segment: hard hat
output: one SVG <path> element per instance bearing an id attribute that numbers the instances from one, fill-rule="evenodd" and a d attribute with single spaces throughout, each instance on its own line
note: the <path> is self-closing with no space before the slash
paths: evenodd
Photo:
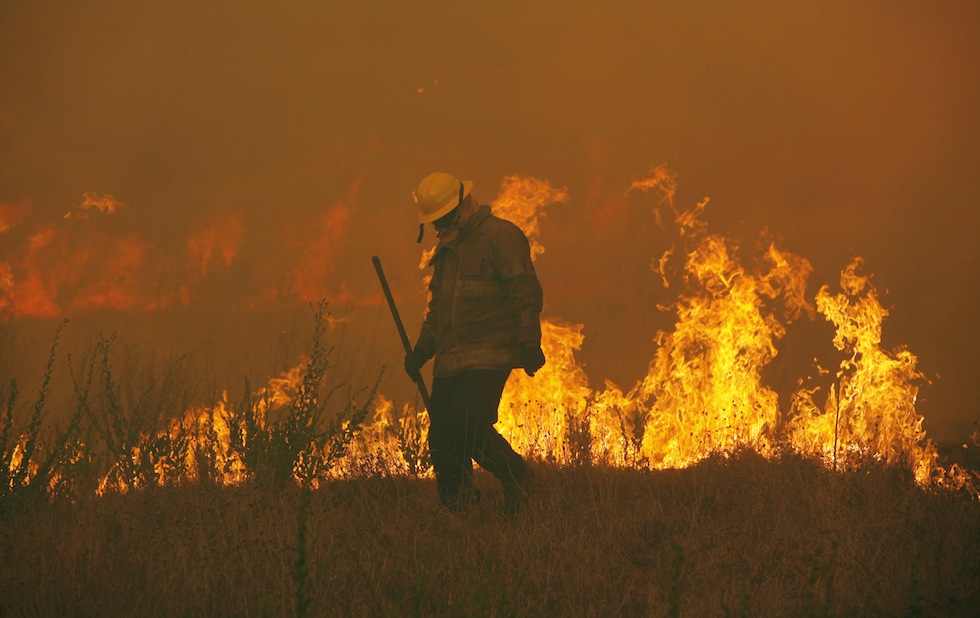
<path id="1" fill-rule="evenodd" d="M 414 198 L 419 208 L 419 220 L 420 224 L 428 223 L 436 220 L 447 214 L 462 203 L 466 196 L 470 194 L 473 184 L 470 180 L 461 181 L 453 175 L 442 172 L 436 172 L 427 176 L 420 183 Z"/>

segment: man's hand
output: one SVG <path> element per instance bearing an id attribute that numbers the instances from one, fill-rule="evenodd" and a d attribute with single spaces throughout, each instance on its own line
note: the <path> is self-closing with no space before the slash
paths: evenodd
<path id="1" fill-rule="evenodd" d="M 419 382 L 421 379 L 420 368 L 429 360 L 429 356 L 417 348 L 410 353 L 406 355 L 404 362 L 405 371 L 414 382 Z"/>
<path id="2" fill-rule="evenodd" d="M 540 345 L 524 347 L 521 350 L 521 362 L 526 374 L 532 377 L 545 363 L 545 357 Z"/>

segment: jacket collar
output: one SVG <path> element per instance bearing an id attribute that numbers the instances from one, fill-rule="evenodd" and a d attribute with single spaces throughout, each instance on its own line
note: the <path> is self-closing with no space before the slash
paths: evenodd
<path id="1" fill-rule="evenodd" d="M 429 265 L 433 264 L 437 256 L 444 250 L 456 245 L 492 215 L 490 205 L 481 205 L 472 199 L 472 205 L 468 212 L 460 212 L 460 222 L 455 226 L 440 233 L 438 244 Z"/>

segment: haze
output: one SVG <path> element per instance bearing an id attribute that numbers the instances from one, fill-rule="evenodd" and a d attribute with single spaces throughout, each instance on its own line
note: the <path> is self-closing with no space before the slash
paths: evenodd
<path id="1" fill-rule="evenodd" d="M 626 193 L 631 180 L 665 161 L 677 172 L 682 205 L 710 196 L 707 218 L 713 228 L 750 243 L 765 228 L 785 249 L 811 260 L 813 293 L 860 254 L 891 312 L 884 325 L 885 346 L 908 345 L 933 384 L 922 387 L 920 408 L 931 436 L 958 440 L 975 430 L 980 409 L 978 265 L 980 138 L 980 6 L 973 2 L 626 2 L 584 3 L 211 2 L 4 3 L 0 9 L 0 262 L 1 370 L 29 382 L 38 380 L 57 319 L 70 317 L 72 336 L 84 341 L 93 329 L 119 332 L 122 341 L 214 350 L 218 366 L 261 364 L 291 328 L 306 336 L 309 301 L 328 297 L 338 325 L 344 376 L 357 387 L 369 383 L 380 364 L 393 365 L 381 388 L 392 395 L 412 391 L 399 369 L 401 354 L 370 265 L 370 255 L 381 255 L 413 336 L 424 308 L 412 191 L 424 174 L 441 169 L 474 180 L 477 199 L 490 203 L 507 175 L 530 176 L 568 190 L 568 201 L 549 206 L 540 236 L 546 252 L 538 261 L 549 316 L 586 324 L 581 360 L 597 386 L 607 377 L 627 387 L 645 374 L 657 330 L 671 323 L 655 306 L 669 298 L 648 266 L 668 245 L 650 215 L 656 198 Z M 788 336 L 777 373 L 802 377 L 820 351 L 796 346 Z"/>

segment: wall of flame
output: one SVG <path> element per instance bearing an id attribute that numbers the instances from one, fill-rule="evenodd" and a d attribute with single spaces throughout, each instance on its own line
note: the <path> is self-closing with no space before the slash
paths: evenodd
<path id="1" fill-rule="evenodd" d="M 606 378 L 628 391 L 672 348 L 678 364 L 695 345 L 673 327 L 696 309 L 676 299 L 676 275 L 704 279 L 713 303 L 747 311 L 753 302 L 780 304 L 775 315 L 803 311 L 784 335 L 763 316 L 747 327 L 773 339 L 757 345 L 771 360 L 739 376 L 772 389 L 779 411 L 798 404 L 796 380 L 813 372 L 813 357 L 830 358 L 828 377 L 847 353 L 834 342 L 837 319 L 826 321 L 815 296 L 825 282 L 832 300 L 841 271 L 862 255 L 880 303 L 891 313 L 879 347 L 914 350 L 925 378 L 915 403 L 931 433 L 955 440 L 972 432 L 980 405 L 974 352 L 980 342 L 977 249 L 980 156 L 978 8 L 968 4 L 830 2 L 817 7 L 757 0 L 694 6 L 663 2 L 566 3 L 561 9 L 517 3 L 399 6 L 379 2 L 280 7 L 251 2 L 203 7 L 190 1 L 151 7 L 116 1 L 94 7 L 17 4 L 0 11 L 0 217 L 0 369 L 25 380 L 41 366 L 54 320 L 68 315 L 76 330 L 120 331 L 132 341 L 213 350 L 217 365 L 277 373 L 297 358 L 268 339 L 294 339 L 291 324 L 309 301 L 330 298 L 349 362 L 348 380 L 366 382 L 379 362 L 399 364 L 367 258 L 382 254 L 408 321 L 422 313 L 410 192 L 425 173 L 441 168 L 474 179 L 478 198 L 492 202 L 512 177 L 543 179 L 564 195 L 536 225 L 549 315 L 584 337 L 576 353 L 591 392 L 604 393 Z M 650 165 L 669 160 L 679 174 L 676 199 L 685 213 L 709 194 L 705 209 L 717 241 L 699 249 L 701 264 L 688 264 L 693 246 L 674 245 L 675 220 L 657 193 L 642 193 Z M 812 270 L 807 289 L 788 290 L 770 245 L 782 255 L 804 257 Z M 392 371 L 383 387 L 398 402 L 410 397 L 410 386 Z M 660 401 L 676 394 L 647 385 L 644 392 Z M 713 272 L 703 261 L 728 256 L 728 264 Z"/>

